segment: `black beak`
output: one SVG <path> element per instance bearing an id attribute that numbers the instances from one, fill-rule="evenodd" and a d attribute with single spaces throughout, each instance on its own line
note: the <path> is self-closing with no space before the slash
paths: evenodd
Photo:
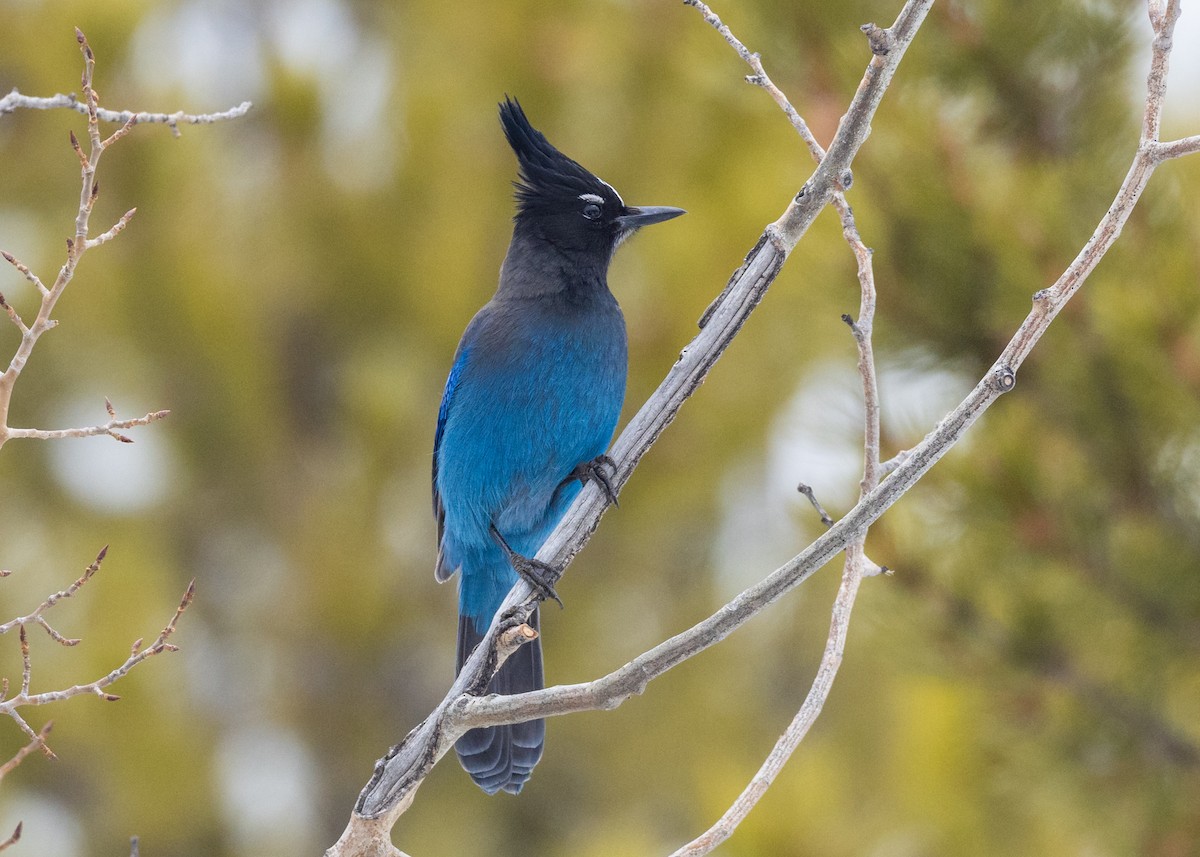
<path id="1" fill-rule="evenodd" d="M 624 214 L 616 218 L 616 222 L 625 230 L 632 231 L 644 226 L 665 221 L 686 213 L 684 209 L 664 206 L 647 206 L 639 207 L 629 206 L 624 209 Z"/>

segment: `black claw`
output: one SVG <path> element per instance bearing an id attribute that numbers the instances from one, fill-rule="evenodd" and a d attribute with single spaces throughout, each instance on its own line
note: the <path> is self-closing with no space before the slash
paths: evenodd
<path id="1" fill-rule="evenodd" d="M 554 600 L 560 608 L 565 606 L 553 587 L 553 583 L 558 580 L 560 574 L 558 570 L 548 564 L 513 553 L 509 557 L 514 569 L 521 578 L 531 585 L 541 600 Z"/>
<path id="2" fill-rule="evenodd" d="M 561 572 L 549 564 L 523 556 L 512 549 L 493 523 L 490 527 L 491 535 L 504 552 L 515 572 L 532 587 L 539 600 L 554 600 L 560 608 L 564 606 L 553 585 L 561 577 Z"/>
<path id="3" fill-rule="evenodd" d="M 610 467 L 614 476 L 616 472 L 616 462 L 606 454 L 602 454 L 591 460 L 583 463 L 576 467 L 569 478 L 578 480 L 585 485 L 588 481 L 593 481 L 600 485 L 609 503 L 616 507 L 619 507 L 618 499 L 609 474 L 603 468 Z"/>

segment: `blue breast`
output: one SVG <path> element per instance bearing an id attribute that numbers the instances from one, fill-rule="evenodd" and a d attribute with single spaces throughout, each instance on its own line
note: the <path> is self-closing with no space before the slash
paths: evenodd
<path id="1" fill-rule="evenodd" d="M 460 611 L 486 624 L 516 578 L 489 534 L 493 521 L 514 551 L 533 557 L 580 490 L 577 480 L 563 484 L 577 466 L 604 453 L 610 441 L 623 403 L 627 363 L 624 321 L 614 298 L 607 291 L 584 300 L 496 299 L 484 307 L 466 329 L 443 401 L 435 450 L 435 489 L 444 513 L 442 540 L 443 568 L 461 568 Z"/>

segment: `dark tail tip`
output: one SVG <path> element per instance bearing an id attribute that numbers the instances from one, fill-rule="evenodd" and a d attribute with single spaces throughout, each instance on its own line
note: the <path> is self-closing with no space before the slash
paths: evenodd
<path id="1" fill-rule="evenodd" d="M 543 753 L 546 721 L 539 719 L 517 724 L 471 730 L 461 737 L 455 745 L 462 766 L 485 792 L 492 794 L 502 790 L 515 795 L 520 792 Z M 544 688 L 541 643 L 540 638 L 520 647 L 504 664 L 487 688 L 490 693 L 511 694 L 536 690 Z M 482 639 L 470 618 L 459 616 L 458 669 Z M 538 626 L 536 611 L 529 622 L 534 628 Z"/>
<path id="2" fill-rule="evenodd" d="M 500 790 L 517 795 L 529 779 L 542 754 L 544 745 L 544 720 L 534 720 L 526 723 L 472 730 L 464 735 L 456 744 L 456 750 L 463 767 L 486 793 L 493 794 Z"/>

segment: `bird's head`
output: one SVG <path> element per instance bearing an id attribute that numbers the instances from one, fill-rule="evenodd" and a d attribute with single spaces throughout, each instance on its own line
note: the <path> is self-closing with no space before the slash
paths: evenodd
<path id="1" fill-rule="evenodd" d="M 527 229 L 566 253 L 590 256 L 607 261 L 618 245 L 642 226 L 664 221 L 685 213 L 682 209 L 662 206 L 644 207 L 627 206 L 615 189 L 551 145 L 543 134 L 532 127 L 518 101 L 507 97 L 499 106 L 500 119 L 506 136 L 518 159 L 520 179 L 515 185 L 518 210 L 515 219 L 518 229 Z"/>

